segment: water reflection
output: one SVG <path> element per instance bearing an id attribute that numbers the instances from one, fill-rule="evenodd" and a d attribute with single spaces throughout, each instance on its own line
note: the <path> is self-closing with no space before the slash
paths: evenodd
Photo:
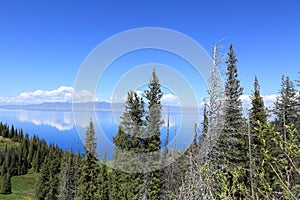
<path id="1" fill-rule="evenodd" d="M 84 142 L 85 132 L 91 118 L 94 122 L 96 134 L 98 141 L 98 150 L 102 156 L 105 150 L 108 154 L 108 158 L 111 158 L 114 151 L 113 136 L 117 135 L 118 126 L 122 112 L 114 112 L 107 111 L 92 113 L 94 112 L 79 112 L 73 113 L 70 111 L 52 111 L 22 110 L 7 110 L 3 109 L 0 113 L 0 121 L 10 124 L 14 124 L 18 128 L 22 128 L 23 130 L 31 135 L 36 134 L 41 138 L 46 139 L 47 142 L 53 142 L 64 148 L 68 148 L 71 146 L 75 149 L 83 149 L 82 144 Z M 199 123 L 199 114 L 196 112 L 171 112 L 169 118 L 170 135 L 169 136 L 169 148 L 177 147 L 179 149 L 183 149 L 189 146 L 192 142 L 194 122 Z M 165 144 L 166 138 L 168 115 L 168 111 L 164 110 L 163 114 L 164 124 L 161 129 L 161 136 L 162 144 Z M 76 114 L 76 124 L 74 123 L 74 114 Z M 176 141 L 175 138 L 175 131 L 176 133 Z"/>
<path id="2" fill-rule="evenodd" d="M 66 131 L 75 128 L 75 124 L 72 111 L 47 111 L 25 110 L 17 110 L 16 115 L 17 119 L 22 122 L 29 122 L 37 126 L 42 125 L 47 125 L 55 128 L 60 131 Z M 97 112 L 95 117 L 95 113 L 89 112 L 76 112 L 76 116 L 78 116 L 78 120 L 76 120 L 76 124 L 82 128 L 86 128 L 88 125 L 91 118 L 95 123 L 99 123 L 100 127 L 106 126 L 112 124 L 117 125 L 120 121 L 121 112 L 112 113 L 112 112 L 107 111 L 105 112 Z M 179 125 L 181 120 L 180 118 L 181 116 L 177 114 L 171 114 L 169 117 L 169 126 L 171 127 Z M 168 112 L 163 112 L 163 118 L 164 122 L 163 126 L 166 127 L 168 119 Z"/>
<path id="3" fill-rule="evenodd" d="M 24 122 L 29 122 L 34 124 L 35 125 L 47 125 L 53 127 L 55 127 L 57 130 L 62 131 L 70 130 L 74 128 L 74 122 L 72 112 L 67 112 L 47 111 L 48 112 L 43 111 L 23 110 L 19 110 L 21 111 L 17 112 L 17 117 L 19 121 Z"/>

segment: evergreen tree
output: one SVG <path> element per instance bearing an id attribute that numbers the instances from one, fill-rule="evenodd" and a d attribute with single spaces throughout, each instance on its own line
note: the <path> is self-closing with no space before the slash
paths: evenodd
<path id="1" fill-rule="evenodd" d="M 109 185 L 110 186 L 109 197 L 110 200 L 116 200 L 123 199 L 120 197 L 124 197 L 121 188 L 121 183 L 123 182 L 123 178 L 125 174 L 125 172 L 121 172 L 120 170 L 114 168 L 110 174 L 109 179 L 110 177 L 109 182 L 110 182 Z"/>
<path id="2" fill-rule="evenodd" d="M 38 139 L 35 134 L 31 140 L 30 139 L 29 152 L 27 158 L 27 162 L 28 162 L 31 167 L 32 165 L 32 163 L 34 158 L 34 154 L 37 149 L 38 145 Z"/>
<path id="3" fill-rule="evenodd" d="M 142 187 L 138 187 L 141 185 L 143 177 L 141 173 L 144 170 L 143 157 L 145 149 L 144 130 L 145 122 L 143 118 L 145 114 L 144 105 L 143 99 L 136 94 L 138 93 L 131 91 L 127 93 L 127 98 L 125 106 L 125 110 L 121 119 L 117 135 L 113 139 L 116 147 L 115 160 L 114 164 L 117 169 L 114 172 L 114 178 L 118 178 L 118 184 L 113 186 L 114 190 L 112 195 L 109 196 L 115 196 L 120 195 L 116 198 L 125 199 L 141 199 L 142 194 L 143 192 Z M 119 193 L 114 189 L 119 188 Z"/>
<path id="4" fill-rule="evenodd" d="M 94 156 L 98 156 L 97 152 L 96 151 L 97 145 L 95 135 L 95 133 L 92 120 L 91 120 L 88 128 L 87 128 L 84 147 L 85 147 L 85 159 L 82 160 L 80 167 L 80 176 L 78 181 L 77 192 L 76 200 L 92 200 L 97 199 L 97 189 L 99 185 L 97 181 L 97 177 L 99 172 L 99 166 L 97 163 L 97 158 Z"/>
<path id="5" fill-rule="evenodd" d="M 281 132 L 284 136 L 285 139 L 288 139 L 288 134 L 286 134 L 286 131 L 285 126 L 288 125 L 292 125 L 292 124 L 296 125 L 297 119 L 297 92 L 292 81 L 290 80 L 288 76 L 283 75 L 282 78 L 281 89 L 279 94 L 276 100 L 275 105 L 273 112 L 275 116 L 275 121 L 276 129 Z"/>
<path id="6" fill-rule="evenodd" d="M 240 97 L 242 95 L 243 89 L 240 85 L 240 81 L 238 78 L 237 64 L 237 59 L 235 53 L 233 49 L 233 45 L 231 44 L 229 49 L 228 58 L 226 62 L 227 66 L 225 89 L 225 106 L 224 127 L 217 139 L 217 148 L 216 152 L 220 155 L 216 155 L 219 159 L 219 167 L 225 168 L 229 175 L 229 179 L 232 183 L 233 178 L 237 178 L 232 173 L 230 176 L 230 171 L 239 171 L 240 176 L 238 177 L 238 182 L 246 186 L 246 180 L 247 180 L 245 171 L 241 170 L 248 167 L 247 161 L 248 159 L 247 154 L 248 150 L 247 145 L 247 138 L 245 133 L 245 129 L 244 122 L 242 115 L 242 103 Z M 236 198 L 245 198 L 245 195 L 240 186 L 240 190 L 235 190 Z M 230 187 L 234 187 L 233 183 Z"/>
<path id="7" fill-rule="evenodd" d="M 55 148 L 53 144 L 51 144 L 49 148 L 49 152 L 47 156 L 42 164 L 40 171 L 40 178 L 38 182 L 38 186 L 36 192 L 36 196 L 38 200 L 51 199 L 57 199 L 58 195 L 59 187 L 59 181 L 60 167 L 61 163 L 60 161 L 61 157 L 61 153 L 59 149 Z"/>
<path id="8" fill-rule="evenodd" d="M 10 194 L 12 192 L 11 189 L 11 179 L 9 171 L 11 170 L 8 169 L 6 173 L 2 174 L 1 173 L 0 180 L 0 194 Z"/>
<path id="9" fill-rule="evenodd" d="M 59 186 L 59 192 L 58 199 L 61 200 L 71 200 L 75 199 L 77 187 L 78 178 L 76 174 L 78 170 L 78 165 L 76 164 L 78 157 L 73 154 L 72 150 L 71 148 L 70 152 L 65 152 L 64 157 L 61 168 L 61 170 L 59 178 L 60 183 Z"/>
<path id="10" fill-rule="evenodd" d="M 260 145 L 257 140 L 258 131 L 257 130 L 258 126 L 258 122 L 259 120 L 260 124 L 265 124 L 267 121 L 267 115 L 263 99 L 260 93 L 260 85 L 259 85 L 257 77 L 255 77 L 254 84 L 254 90 L 250 97 L 251 101 L 251 107 L 249 111 L 250 126 L 251 136 L 252 139 L 251 144 L 254 146 L 252 147 Z"/>
<path id="11" fill-rule="evenodd" d="M 251 96 L 250 95 L 251 103 L 251 108 L 249 113 L 251 129 L 254 131 L 258 128 L 258 126 L 257 122 L 260 121 L 261 124 L 265 124 L 267 121 L 267 114 L 265 108 L 263 99 L 260 93 L 260 85 L 259 85 L 257 77 L 255 77 L 254 84 L 254 90 Z"/>
<path id="12" fill-rule="evenodd" d="M 160 161 L 160 153 L 161 147 L 160 130 L 163 123 L 162 114 L 161 115 L 162 109 L 161 100 L 163 93 L 161 90 L 161 86 L 158 79 L 155 69 L 153 69 L 152 76 L 148 85 L 149 89 L 145 91 L 145 96 L 148 101 L 148 112 L 146 117 L 147 123 L 147 129 L 146 148 L 147 152 L 152 153 L 150 161 L 151 163 L 146 162 L 147 168 L 150 164 L 154 170 L 144 175 L 149 179 L 149 183 L 146 183 L 148 186 L 149 184 L 147 193 L 150 199 L 160 199 L 161 190 L 162 182 L 161 177 L 162 171 L 159 169 L 162 163 Z"/>
<path id="13" fill-rule="evenodd" d="M 12 149 L 8 149 L 7 145 L 5 148 L 5 158 L 3 163 L 2 164 L 1 168 L 0 183 L 0 193 L 3 194 L 7 194 L 11 193 L 11 167 Z"/>
<path id="14" fill-rule="evenodd" d="M 106 152 L 105 152 L 101 161 L 100 167 L 100 171 L 98 176 L 98 180 L 97 181 L 99 186 L 97 192 L 97 198 L 99 199 L 108 200 L 109 198 L 109 188 L 108 175 L 106 163 Z"/>
<path id="15" fill-rule="evenodd" d="M 207 109 L 207 105 L 205 102 L 203 110 L 203 115 L 202 130 L 202 134 L 201 134 L 199 139 L 200 143 L 201 144 L 207 136 L 208 126 L 208 120 L 207 111 L 208 113 Z"/>
<path id="16" fill-rule="evenodd" d="M 89 125 L 86 132 L 85 141 L 84 148 L 85 146 L 86 151 L 90 152 L 90 154 L 94 156 L 96 158 L 98 158 L 99 155 L 96 150 L 97 146 L 97 138 L 95 136 L 95 132 L 92 119 L 90 119 Z"/>
<path id="17" fill-rule="evenodd" d="M 267 122 L 267 114 L 265 108 L 263 99 L 260 93 L 260 85 L 259 85 L 257 77 L 255 77 L 254 84 L 254 88 L 253 92 L 250 97 L 251 101 L 251 107 L 249 111 L 249 123 L 250 133 L 249 138 L 251 146 L 250 145 L 252 155 L 250 155 L 252 160 L 252 156 L 254 158 L 254 162 L 250 163 L 251 167 L 250 169 L 251 177 L 253 176 L 253 172 L 252 167 L 253 166 L 255 171 L 256 169 L 255 168 L 259 168 L 261 167 L 261 163 L 260 163 L 258 158 L 260 153 L 262 144 L 261 145 L 260 141 L 258 137 L 259 133 L 259 128 L 262 124 L 266 124 Z M 260 180 L 256 178 L 252 186 L 253 190 L 258 190 L 262 189 L 260 184 Z M 260 198 L 264 198 L 261 195 Z"/>
<path id="18" fill-rule="evenodd" d="M 86 151 L 85 154 L 85 158 L 82 162 L 80 168 L 80 176 L 78 182 L 77 193 L 76 200 L 93 200 L 98 199 L 97 196 L 97 189 L 98 187 L 97 178 L 99 171 L 99 166 L 95 157 L 88 151 Z"/>

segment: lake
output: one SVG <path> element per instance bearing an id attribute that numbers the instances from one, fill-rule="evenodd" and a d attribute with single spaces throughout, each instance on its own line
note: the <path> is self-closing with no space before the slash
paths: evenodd
<path id="1" fill-rule="evenodd" d="M 40 138 L 46 140 L 48 144 L 52 143 L 56 144 L 65 150 L 72 148 L 75 152 L 84 150 L 83 147 L 85 132 L 89 122 L 90 118 L 93 118 L 96 134 L 98 141 L 98 149 L 97 149 L 101 156 L 106 150 L 107 154 L 107 159 L 112 159 L 114 151 L 113 136 L 117 134 L 118 126 L 122 112 L 100 111 L 94 113 L 86 112 L 59 111 L 49 111 L 14 109 L 0 109 L 0 121 L 9 125 L 13 124 L 16 128 L 21 129 L 30 136 L 36 135 Z M 170 112 L 170 131 L 169 148 L 174 148 L 174 141 L 176 141 L 176 149 L 184 149 L 189 146 L 192 142 L 194 123 L 200 121 L 199 113 L 195 112 L 188 112 L 184 113 L 178 112 Z M 166 139 L 166 125 L 168 113 L 164 110 L 163 115 L 165 123 L 161 129 L 161 139 L 164 145 Z M 76 116 L 76 124 L 74 121 L 74 113 Z M 174 138 L 176 133 L 176 140 Z"/>

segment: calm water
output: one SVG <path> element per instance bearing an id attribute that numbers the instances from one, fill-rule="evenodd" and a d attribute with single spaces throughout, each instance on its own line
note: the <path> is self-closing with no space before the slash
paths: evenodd
<path id="1" fill-rule="evenodd" d="M 76 124 L 74 121 L 73 113 L 64 111 L 46 111 L 24 110 L 14 110 L 0 109 L 0 121 L 9 125 L 13 125 L 18 129 L 22 128 L 24 132 L 32 136 L 35 134 L 49 143 L 53 143 L 58 144 L 61 148 L 66 149 L 72 147 L 73 151 L 83 151 L 84 134 L 92 114 L 88 112 L 84 112 L 76 113 L 76 116 L 80 116 L 80 118 L 76 117 Z M 108 112 L 96 112 L 93 118 L 97 139 L 98 137 L 98 150 L 101 156 L 106 150 L 108 159 L 112 159 L 112 155 L 114 151 L 113 137 L 117 132 L 118 124 L 119 124 L 121 112 L 117 113 Z M 189 112 L 185 114 L 175 113 L 170 113 L 170 148 L 174 148 L 174 141 L 176 141 L 176 147 L 179 149 L 185 149 L 192 141 L 194 123 L 199 121 L 199 114 Z M 166 125 L 164 125 L 161 130 L 161 140 L 165 143 L 166 131 Z M 164 111 L 164 115 L 165 123 L 167 120 L 167 115 Z M 173 139 L 176 131 L 176 140 Z"/>

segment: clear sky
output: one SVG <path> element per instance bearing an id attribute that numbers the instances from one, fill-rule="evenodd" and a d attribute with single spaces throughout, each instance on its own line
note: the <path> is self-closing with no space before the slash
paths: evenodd
<path id="1" fill-rule="evenodd" d="M 280 87 L 281 76 L 283 73 L 290 76 L 292 80 L 299 78 L 300 66 L 300 1 L 265 0 L 191 1 L 162 0 L 142 1 L 115 1 L 43 0 L 3 0 L 0 4 L 0 67 L 1 71 L 0 82 L 0 100 L 7 99 L 14 100 L 18 98 L 22 92 L 33 92 L 42 93 L 47 90 L 47 96 L 62 92 L 70 92 L 81 64 L 89 53 L 101 42 L 113 35 L 129 29 L 143 27 L 162 27 L 172 29 L 188 35 L 199 43 L 211 54 L 211 46 L 221 39 L 227 37 L 222 43 L 225 53 L 232 42 L 238 58 L 238 71 L 245 94 L 249 94 L 252 88 L 254 76 L 258 75 L 263 95 L 269 95 L 276 94 Z M 101 100 L 108 100 L 110 94 L 98 94 Z M 113 80 L 107 79 L 107 85 L 115 84 Z"/>

